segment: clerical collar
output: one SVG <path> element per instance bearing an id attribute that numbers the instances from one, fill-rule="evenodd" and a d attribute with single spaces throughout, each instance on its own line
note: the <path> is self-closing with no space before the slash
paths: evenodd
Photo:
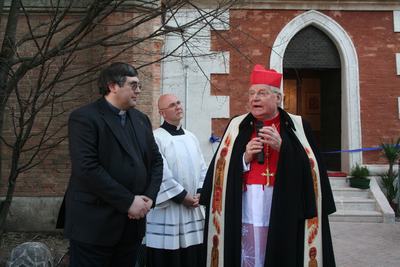
<path id="1" fill-rule="evenodd" d="M 107 100 L 105 101 L 107 102 L 109 106 L 112 111 L 113 112 L 118 115 L 124 115 L 126 114 L 126 110 L 121 110 L 113 105 Z"/>
<path id="2" fill-rule="evenodd" d="M 278 111 L 278 114 L 273 118 L 268 120 L 264 120 L 264 125 L 269 125 L 267 126 L 274 124 L 275 124 L 276 127 L 280 122 L 280 115 Z"/>
<path id="3" fill-rule="evenodd" d="M 167 123 L 169 122 L 164 121 L 162 125 L 160 127 L 164 129 L 169 133 L 174 136 L 179 135 L 183 135 L 185 134 L 181 126 L 182 125 L 177 126 Z"/>

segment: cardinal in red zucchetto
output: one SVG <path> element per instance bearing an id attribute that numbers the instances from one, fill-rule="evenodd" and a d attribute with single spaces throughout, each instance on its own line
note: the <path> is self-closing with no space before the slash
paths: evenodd
<path id="1" fill-rule="evenodd" d="M 260 65 L 255 65 L 251 73 L 249 86 L 247 91 L 249 112 L 233 118 L 229 123 L 221 140 L 221 144 L 209 166 L 202 191 L 200 203 L 207 206 L 204 239 L 205 266 L 210 266 L 211 261 L 219 267 L 228 266 L 256 267 L 273 266 L 307 266 L 311 259 L 309 251 L 313 247 L 312 261 L 321 266 L 335 266 L 328 216 L 336 210 L 326 170 L 323 165 L 320 152 L 315 144 L 309 124 L 300 117 L 286 112 L 280 107 L 282 103 L 282 74 L 272 69 L 267 69 Z M 213 193 L 217 188 L 222 205 L 218 229 L 213 222 L 213 216 L 210 204 L 215 202 Z M 224 159 L 224 177 L 220 177 L 220 173 L 216 168 L 222 149 L 228 149 Z M 318 231 L 306 226 L 309 220 L 320 226 Z M 225 182 L 214 189 L 216 178 Z M 220 241 L 217 248 L 213 241 L 213 236 L 217 236 Z M 218 259 L 210 252 L 218 248 Z M 227 137 L 230 141 L 230 146 L 222 145 Z M 309 162 L 315 162 L 312 167 Z"/>

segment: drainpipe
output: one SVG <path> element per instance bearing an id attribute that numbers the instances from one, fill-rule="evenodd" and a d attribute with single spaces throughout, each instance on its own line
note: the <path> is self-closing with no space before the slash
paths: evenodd
<path id="1" fill-rule="evenodd" d="M 400 216 L 400 159 L 399 157 L 398 164 L 398 172 L 397 189 L 397 216 Z"/>
<path id="2" fill-rule="evenodd" d="M 188 65 L 185 64 L 184 67 L 184 77 L 185 95 L 184 112 L 184 127 L 187 128 L 188 128 L 187 122 L 188 114 Z"/>

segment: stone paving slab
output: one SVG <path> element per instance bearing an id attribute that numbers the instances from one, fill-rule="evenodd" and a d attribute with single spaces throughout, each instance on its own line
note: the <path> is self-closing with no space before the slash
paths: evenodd
<path id="1" fill-rule="evenodd" d="M 381 223 L 366 223 L 344 222 L 331 222 L 330 224 L 337 267 L 400 267 L 400 221 L 393 224 Z"/>

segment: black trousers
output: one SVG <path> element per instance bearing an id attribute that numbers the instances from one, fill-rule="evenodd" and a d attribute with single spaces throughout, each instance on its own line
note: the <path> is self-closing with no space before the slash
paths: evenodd
<path id="1" fill-rule="evenodd" d="M 70 254 L 70 267 L 134 267 L 136 263 L 138 250 L 142 240 L 136 240 L 138 241 L 133 243 L 131 242 L 129 243 L 121 242 L 114 246 L 101 246 L 83 243 L 74 240 L 70 240 L 70 246 L 69 250 Z"/>
<path id="2" fill-rule="evenodd" d="M 196 245 L 186 248 L 182 248 L 175 250 L 168 250 L 158 249 L 146 247 L 146 254 L 147 256 L 146 267 L 202 267 L 202 257 L 203 253 L 202 246 L 200 243 L 200 245 Z"/>

